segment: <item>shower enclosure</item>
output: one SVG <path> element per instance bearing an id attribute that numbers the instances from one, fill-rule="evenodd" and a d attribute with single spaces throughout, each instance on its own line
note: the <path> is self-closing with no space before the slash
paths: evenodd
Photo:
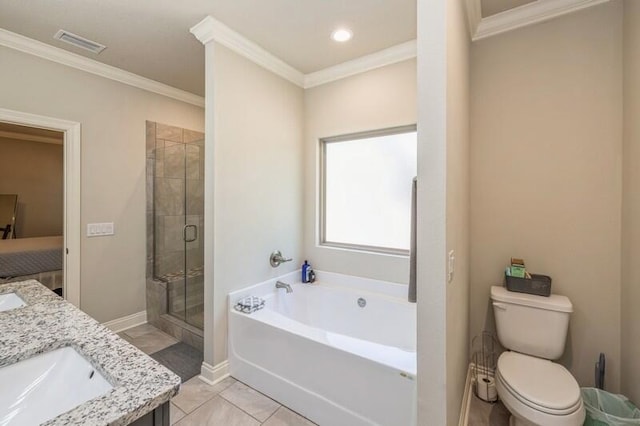
<path id="1" fill-rule="evenodd" d="M 147 121 L 147 312 L 149 321 L 182 340 L 193 344 L 192 339 L 202 336 L 204 308 L 204 246 L 203 242 L 204 218 L 204 137 L 202 133 Z"/>

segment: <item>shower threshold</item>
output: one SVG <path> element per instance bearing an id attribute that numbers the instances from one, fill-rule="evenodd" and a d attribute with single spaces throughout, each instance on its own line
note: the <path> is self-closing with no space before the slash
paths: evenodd
<path id="1" fill-rule="evenodd" d="M 161 314 L 157 321 L 158 322 L 157 326 L 163 331 L 171 335 L 178 340 L 183 342 L 203 352 L 204 345 L 203 336 L 203 330 L 196 327 L 184 321 L 169 314 Z"/>

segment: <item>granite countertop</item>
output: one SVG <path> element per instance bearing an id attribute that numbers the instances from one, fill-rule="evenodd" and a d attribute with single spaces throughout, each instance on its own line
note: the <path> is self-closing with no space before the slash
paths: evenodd
<path id="1" fill-rule="evenodd" d="M 70 345 L 88 360 L 114 387 L 110 392 L 87 402 L 43 424 L 46 425 L 127 425 L 168 401 L 178 392 L 181 381 L 179 377 L 87 315 L 34 280 L 0 285 L 0 294 L 14 292 L 24 300 L 28 306 L 0 313 L 0 368 L 39 354 Z"/>

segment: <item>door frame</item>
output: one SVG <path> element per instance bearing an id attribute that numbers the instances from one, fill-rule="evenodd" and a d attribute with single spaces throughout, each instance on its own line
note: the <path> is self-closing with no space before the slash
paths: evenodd
<path id="1" fill-rule="evenodd" d="M 18 111 L 0 108 L 0 122 L 64 132 L 63 152 L 64 164 L 64 195 L 63 230 L 65 255 L 63 259 L 64 282 L 63 286 L 65 299 L 80 309 L 80 267 L 81 253 L 80 249 L 81 225 L 81 124 L 76 122 Z"/>

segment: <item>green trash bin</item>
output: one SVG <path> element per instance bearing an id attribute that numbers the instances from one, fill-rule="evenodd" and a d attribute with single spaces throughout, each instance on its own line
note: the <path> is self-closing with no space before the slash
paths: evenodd
<path id="1" fill-rule="evenodd" d="M 614 394 L 595 388 L 582 388 L 581 392 L 586 412 L 585 426 L 640 426 L 640 410 L 624 396 Z"/>

